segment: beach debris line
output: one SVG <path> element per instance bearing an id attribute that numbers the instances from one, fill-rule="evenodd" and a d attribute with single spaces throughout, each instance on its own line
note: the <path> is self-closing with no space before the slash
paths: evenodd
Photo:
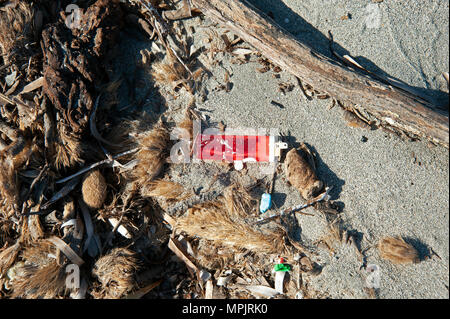
<path id="1" fill-rule="evenodd" d="M 279 218 L 314 206 L 317 211 L 337 218 L 337 207 L 329 200 L 331 188 L 317 177 L 313 152 L 304 144 L 288 153 L 286 160 L 286 176 L 306 201 L 296 206 L 270 211 L 276 169 L 258 205 L 262 181 L 244 170 L 244 162 L 277 163 L 287 145 L 275 136 L 226 135 L 223 124 L 219 133 L 205 138 L 194 133 L 192 120 L 207 119 L 197 108 L 193 97 L 208 72 L 198 61 L 198 55 L 209 54 L 212 65 L 220 65 L 218 52 L 228 53 L 235 63 L 246 63 L 254 55 L 262 67 L 260 73 L 272 71 L 275 77 L 280 78 L 281 67 L 254 50 L 240 45 L 244 39 L 226 32 L 220 35 L 210 26 L 210 47 L 195 50 L 180 20 L 201 14 L 194 1 L 182 0 L 177 9 L 172 2 L 160 0 L 106 1 L 78 1 L 81 10 L 72 12 L 72 16 L 79 14 L 80 27 L 68 25 L 61 1 L 36 0 L 28 2 L 3 2 L 0 6 L 1 51 L 0 84 L 0 297 L 25 298 L 141 298 L 148 294 L 152 297 L 201 298 L 289 298 L 314 296 L 302 275 L 316 274 L 318 267 L 315 249 L 293 238 L 283 221 L 262 225 Z M 134 106 L 135 99 L 125 108 L 118 108 L 119 92 L 124 80 L 115 74 L 116 45 L 122 32 L 130 32 L 127 23 L 139 28 L 153 48 L 141 51 L 140 67 L 144 67 L 157 88 L 167 83 L 173 92 L 187 92 L 190 99 L 181 122 L 173 120 L 174 109 L 151 112 L 148 117 L 134 111 L 123 117 L 118 113 Z M 173 174 L 179 166 L 170 158 L 172 146 L 171 130 L 175 125 L 187 131 L 190 141 L 185 156 L 197 155 L 194 141 L 217 142 L 218 149 L 197 158 L 214 160 L 217 166 L 227 167 L 216 174 L 209 188 L 188 187 L 185 173 L 191 169 L 184 164 L 181 175 Z M 316 90 L 306 82 L 301 88 L 307 97 L 329 98 L 328 93 Z M 69 268 L 77 270 L 79 287 L 72 290 L 65 286 Z M 223 91 L 231 92 L 233 71 L 225 70 Z M 283 94 L 295 88 L 291 83 L 281 82 L 278 91 Z M 296 260 L 299 267 L 293 267 L 284 260 Z M 231 170 L 229 163 L 234 163 L 239 172 Z M 257 147 L 248 148 L 253 137 Z M 251 183 L 243 183 L 244 177 L 253 179 Z M 273 255 L 281 256 L 274 266 Z M 285 108 L 282 104 L 272 101 L 278 108 Z M 290 280 L 291 276 L 299 279 L 297 284 Z M 220 177 L 221 185 L 213 184 Z"/>

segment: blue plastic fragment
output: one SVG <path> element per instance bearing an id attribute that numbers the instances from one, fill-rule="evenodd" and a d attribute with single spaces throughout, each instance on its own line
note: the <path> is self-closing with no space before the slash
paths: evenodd
<path id="1" fill-rule="evenodd" d="M 260 213 L 264 213 L 268 210 L 270 209 L 271 205 L 271 194 L 265 193 L 264 193 L 261 198 L 260 207 Z"/>

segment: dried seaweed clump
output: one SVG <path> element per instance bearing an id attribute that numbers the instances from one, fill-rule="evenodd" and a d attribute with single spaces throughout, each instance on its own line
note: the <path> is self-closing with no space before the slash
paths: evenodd
<path id="1" fill-rule="evenodd" d="M 1 8 L 0 9 L 0 52 L 2 55 L 4 60 L 4 64 L 14 64 L 24 62 L 28 59 L 25 48 L 25 45 L 32 42 L 33 32 L 33 26 L 34 14 L 30 4 L 24 1 L 19 1 L 13 4 L 9 4 Z"/>
<path id="2" fill-rule="evenodd" d="M 418 252 L 412 245 L 407 243 L 400 237 L 387 237 L 380 240 L 378 247 L 381 257 L 390 261 L 396 264 L 416 263 L 420 261 Z"/>
<path id="3" fill-rule="evenodd" d="M 287 153 L 285 162 L 285 166 L 287 177 L 289 181 L 300 193 L 303 198 L 307 200 L 317 196 L 324 186 L 323 182 L 319 180 L 313 168 L 306 158 L 307 155 L 303 156 L 298 153 L 296 149 L 292 149 Z M 306 146 L 302 145 L 302 151 L 306 150 Z"/>
<path id="4" fill-rule="evenodd" d="M 22 253 L 22 258 L 24 262 L 17 266 L 14 271 L 14 276 L 10 276 L 10 283 L 12 286 L 12 298 L 29 298 L 33 299 L 40 298 L 51 299 L 64 295 L 66 288 L 66 270 L 67 260 L 59 264 L 56 259 L 58 255 L 56 251 L 56 247 L 49 241 L 41 241 L 25 249 Z"/>
<path id="5" fill-rule="evenodd" d="M 133 251 L 123 248 L 115 248 L 108 254 L 102 257 L 96 262 L 92 273 L 98 278 L 102 286 L 102 293 L 105 298 L 110 299 L 116 299 L 120 298 L 133 289 L 136 285 L 136 280 L 135 276 L 137 271 L 139 268 L 138 261 Z"/>
<path id="6" fill-rule="evenodd" d="M 152 189 L 152 181 L 161 173 L 167 157 L 170 151 L 169 149 L 170 137 L 168 130 L 161 124 L 157 124 L 152 130 L 138 134 L 135 139 L 137 144 L 140 149 L 136 154 L 135 157 L 138 161 L 138 163 L 134 169 L 132 174 L 139 187 L 144 191 L 144 195 L 147 190 Z"/>
<path id="7" fill-rule="evenodd" d="M 106 198 L 107 192 L 107 187 L 105 179 L 99 170 L 94 170 L 86 174 L 83 180 L 82 189 L 83 200 L 89 208 L 93 209 L 97 209 L 101 208 Z"/>
<path id="8" fill-rule="evenodd" d="M 284 251 L 284 247 L 283 232 L 277 232 L 263 233 L 254 229 L 245 222 L 242 217 L 244 212 L 240 206 L 236 206 L 236 203 L 232 202 L 225 204 L 224 199 L 191 208 L 190 208 L 182 218 L 178 219 L 176 227 L 189 235 L 198 237 L 213 241 L 218 245 L 240 249 L 246 249 L 254 252 L 269 253 L 280 253 Z"/>

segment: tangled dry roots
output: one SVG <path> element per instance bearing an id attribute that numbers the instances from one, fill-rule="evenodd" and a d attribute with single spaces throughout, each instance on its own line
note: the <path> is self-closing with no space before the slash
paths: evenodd
<path id="1" fill-rule="evenodd" d="M 100 258 L 95 264 L 93 272 L 94 276 L 96 276 L 102 285 L 102 290 L 101 294 L 103 294 L 104 298 L 112 299 L 116 299 L 120 298 L 133 289 L 136 285 L 135 275 L 139 268 L 138 261 L 134 252 L 124 248 L 115 248 L 106 255 Z"/>

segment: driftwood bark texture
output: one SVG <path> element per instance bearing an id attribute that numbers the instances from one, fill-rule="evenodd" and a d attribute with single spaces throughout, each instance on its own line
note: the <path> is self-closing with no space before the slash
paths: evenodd
<path id="1" fill-rule="evenodd" d="M 390 126 L 405 133 L 430 140 L 435 143 L 449 147 L 449 134 L 448 117 L 433 110 L 433 106 L 419 97 L 360 72 L 345 67 L 338 62 L 326 57 L 300 42 L 271 19 L 263 13 L 244 0 L 192 0 L 193 5 L 202 11 L 205 15 L 229 28 L 244 40 L 252 45 L 279 66 L 305 81 L 319 91 L 327 92 L 331 96 L 345 103 L 349 103 L 357 106 L 376 118 L 385 126 Z"/>

